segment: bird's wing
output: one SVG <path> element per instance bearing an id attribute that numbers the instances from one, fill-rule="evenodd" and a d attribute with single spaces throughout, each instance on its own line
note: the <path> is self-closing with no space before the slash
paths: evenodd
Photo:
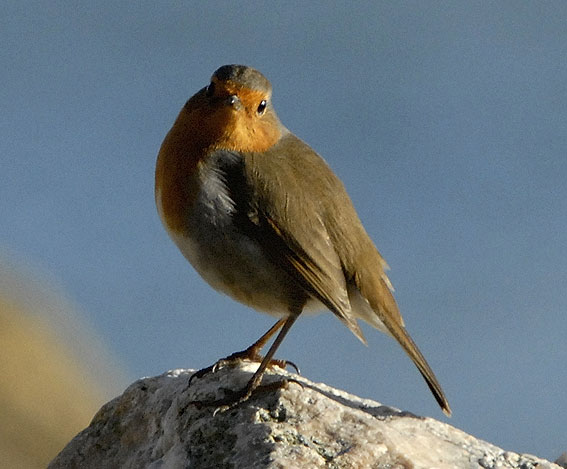
<path id="1" fill-rule="evenodd" d="M 300 142 L 304 147 L 277 148 L 275 152 L 240 154 L 242 164 L 238 170 L 227 171 L 227 185 L 231 187 L 231 194 L 234 199 L 242 228 L 249 236 L 254 237 L 268 258 L 286 271 L 309 296 L 318 300 L 330 310 L 365 344 L 366 340 L 351 311 L 346 281 L 340 258 L 325 227 L 321 201 L 313 186 L 313 171 L 319 171 L 325 163 L 307 145 L 295 138 L 294 142 Z M 309 158 L 292 158 L 298 156 L 297 151 L 310 151 Z"/>
<path id="2" fill-rule="evenodd" d="M 345 280 L 338 256 L 330 242 L 329 237 L 321 220 L 310 221 L 301 233 L 286 229 L 284 224 L 271 214 L 265 214 L 260 215 L 261 233 L 261 243 L 275 262 L 285 267 L 288 272 L 311 296 L 317 299 L 331 310 L 362 342 L 367 343 L 352 313 Z"/>

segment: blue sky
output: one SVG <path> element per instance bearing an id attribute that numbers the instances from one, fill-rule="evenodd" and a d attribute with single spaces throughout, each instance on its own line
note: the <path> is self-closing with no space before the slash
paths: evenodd
<path id="1" fill-rule="evenodd" d="M 214 69 L 226 63 L 244 63 L 260 69 L 274 84 L 274 104 L 283 123 L 321 154 L 344 182 L 367 229 L 391 267 L 390 274 L 406 324 L 441 381 L 455 414 L 449 423 L 507 449 L 554 459 L 566 450 L 567 374 L 567 314 L 567 2 L 377 2 L 337 3 L 331 8 L 327 2 L 78 2 L 13 2 L 8 2 L 0 19 L 0 171 L 0 250 L 24 264 L 37 265 L 51 274 L 85 313 L 86 319 L 133 379 L 178 367 L 202 367 L 253 342 L 271 325 L 273 319 L 245 308 L 208 287 L 179 253 L 160 224 L 153 202 L 153 170 L 159 146 L 185 100 L 207 83 Z M 330 313 L 299 320 L 277 354 L 296 362 L 308 378 L 420 414 L 444 418 L 416 369 L 393 340 L 365 326 L 369 347 L 365 347 Z"/>

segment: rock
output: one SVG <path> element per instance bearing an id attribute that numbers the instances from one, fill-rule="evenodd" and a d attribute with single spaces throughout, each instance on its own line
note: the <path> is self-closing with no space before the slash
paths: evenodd
<path id="1" fill-rule="evenodd" d="M 77 435 L 51 463 L 48 468 L 205 468 L 423 468 L 487 468 L 560 469 L 557 465 L 531 456 L 505 451 L 434 419 L 420 417 L 313 382 L 276 368 L 264 377 L 264 383 L 275 383 L 286 377 L 301 382 L 289 381 L 286 386 L 257 392 L 245 403 L 232 410 L 214 414 L 214 409 L 188 405 L 189 400 L 222 397 L 224 389 L 237 389 L 245 385 L 257 364 L 243 363 L 236 367 L 227 367 L 196 380 L 187 388 L 190 370 L 175 370 L 156 377 L 142 379 L 134 383 L 120 396 L 103 406 L 86 429 Z"/>
<path id="2" fill-rule="evenodd" d="M 564 452 L 555 462 L 555 464 L 559 465 L 562 468 L 567 468 L 567 452 Z"/>

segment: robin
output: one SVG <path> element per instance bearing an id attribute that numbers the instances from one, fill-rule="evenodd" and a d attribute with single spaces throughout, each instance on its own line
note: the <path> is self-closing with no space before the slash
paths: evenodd
<path id="1" fill-rule="evenodd" d="M 158 155 L 155 179 L 155 195 L 158 212 L 167 231 L 180 250 L 198 272 L 212 287 L 253 308 L 280 318 L 270 330 L 248 349 L 232 355 L 228 359 L 247 358 L 260 361 L 259 367 L 245 388 L 225 398 L 209 402 L 226 409 L 246 400 L 260 383 L 265 369 L 273 363 L 274 353 L 302 311 L 327 309 L 334 313 L 359 340 L 367 343 L 356 319 L 361 319 L 396 339 L 415 364 L 444 412 L 450 416 L 451 410 L 443 391 L 432 370 L 406 330 L 385 271 L 387 265 L 367 234 L 342 183 L 316 152 L 281 124 L 271 103 L 272 85 L 259 71 L 243 65 L 225 65 L 215 71 L 209 84 L 188 100 L 165 138 Z M 264 357 L 258 352 L 278 330 L 278 335 Z"/>

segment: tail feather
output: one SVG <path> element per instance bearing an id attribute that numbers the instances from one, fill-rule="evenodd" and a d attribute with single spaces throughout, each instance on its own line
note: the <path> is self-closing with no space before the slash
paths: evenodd
<path id="1" fill-rule="evenodd" d="M 440 384 L 431 368 L 417 346 L 404 327 L 397 324 L 389 324 L 391 333 L 412 360 L 420 372 L 439 405 L 447 416 L 451 416 L 451 410 L 449 404 Z"/>
<path id="2" fill-rule="evenodd" d="M 363 316 L 358 316 L 380 329 L 385 328 L 390 335 L 398 342 L 417 367 L 442 410 L 447 416 L 451 416 L 451 409 L 444 393 L 434 373 L 417 346 L 406 330 L 399 309 L 388 285 L 383 278 L 374 272 L 373 275 L 367 271 L 364 276 L 366 282 L 361 282 L 361 276 L 355 276 L 355 283 L 361 294 L 368 302 L 378 319 L 369 320 Z"/>

